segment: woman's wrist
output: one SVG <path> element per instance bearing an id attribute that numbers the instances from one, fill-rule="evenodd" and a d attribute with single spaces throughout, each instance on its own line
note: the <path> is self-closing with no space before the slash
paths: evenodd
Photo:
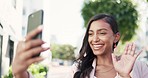
<path id="1" fill-rule="evenodd" d="M 122 76 L 119 78 L 131 78 L 131 76 L 122 77 Z"/>
<path id="2" fill-rule="evenodd" d="M 29 73 L 30 72 L 26 71 L 18 74 L 13 74 L 13 77 L 16 78 L 29 78 Z"/>
<path id="3" fill-rule="evenodd" d="M 117 73 L 118 74 L 118 78 L 131 78 L 130 74 L 126 75 L 121 74 Z"/>

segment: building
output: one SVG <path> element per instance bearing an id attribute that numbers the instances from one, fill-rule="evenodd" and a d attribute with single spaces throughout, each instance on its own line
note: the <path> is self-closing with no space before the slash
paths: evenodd
<path id="1" fill-rule="evenodd" d="M 3 75 L 7 74 L 8 72 L 9 66 L 10 66 L 15 55 L 15 51 L 17 46 L 18 41 L 23 38 L 26 34 L 27 24 L 27 19 L 29 14 L 40 9 L 43 9 L 44 11 L 44 16 L 47 16 L 44 19 L 44 25 L 49 25 L 49 22 L 45 20 L 47 20 L 49 11 L 45 8 L 44 7 L 46 6 L 48 8 L 47 6 L 49 5 L 48 0 L 1 0 L 0 3 L 0 75 Z M 41 55 L 48 57 L 46 60 L 46 62 L 51 60 L 51 55 L 48 50 L 48 52 L 45 52 Z M 47 34 L 46 36 L 46 34 L 42 36 L 46 38 L 45 39 L 43 38 L 48 44 L 49 42 L 49 36 L 51 35 Z M 45 33 L 49 33 L 49 30 L 47 31 L 48 28 L 44 27 L 46 29 L 43 31 L 43 35 Z M 43 3 L 45 3 L 44 5 L 43 7 Z M 1 78 L 1 76 L 0 77 Z"/>
<path id="2" fill-rule="evenodd" d="M 13 58 L 15 54 L 15 52 L 13 51 L 15 51 L 18 40 L 21 38 L 22 34 L 21 35 L 22 31 L 22 1 L 20 0 L 1 0 L 0 5 L 0 73 L 1 75 L 6 74 L 8 70 L 10 65 L 11 65 Z"/>

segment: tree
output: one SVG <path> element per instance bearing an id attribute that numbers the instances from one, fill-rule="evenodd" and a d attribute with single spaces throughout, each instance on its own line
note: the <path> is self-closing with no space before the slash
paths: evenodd
<path id="1" fill-rule="evenodd" d="M 113 15 L 116 19 L 119 26 L 119 30 L 121 35 L 121 40 L 123 44 L 126 40 L 127 41 L 131 40 L 135 33 L 136 33 L 135 31 L 138 27 L 136 23 L 138 17 L 138 13 L 135 8 L 135 6 L 129 1 L 131 0 L 85 0 L 84 3 L 84 5 L 82 9 L 81 10 L 81 14 L 84 20 L 84 24 L 85 26 L 84 26 L 85 28 L 87 24 L 90 18 L 94 15 L 100 13 L 105 13 Z"/>
<path id="2" fill-rule="evenodd" d="M 53 58 L 57 58 L 65 60 L 74 60 L 75 58 L 74 51 L 76 48 L 71 45 L 67 44 L 59 45 L 61 44 L 52 44 L 51 49 Z"/>

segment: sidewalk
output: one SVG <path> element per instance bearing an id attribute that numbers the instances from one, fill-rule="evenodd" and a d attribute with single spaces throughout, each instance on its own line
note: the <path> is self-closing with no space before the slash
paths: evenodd
<path id="1" fill-rule="evenodd" d="M 70 70 L 70 66 L 52 66 L 54 67 L 50 67 L 47 77 L 48 78 L 66 78 L 66 77 L 68 74 Z"/>

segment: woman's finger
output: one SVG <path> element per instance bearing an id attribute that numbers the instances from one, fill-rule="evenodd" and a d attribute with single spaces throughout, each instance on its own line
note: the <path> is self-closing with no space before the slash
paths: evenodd
<path id="1" fill-rule="evenodd" d="M 39 27 L 28 33 L 26 37 L 25 36 L 26 41 L 28 41 L 32 39 L 38 34 L 42 31 L 43 27 L 41 26 L 39 26 Z"/>
<path id="2" fill-rule="evenodd" d="M 20 53 L 21 51 L 22 53 L 22 49 L 26 46 L 24 46 L 24 41 L 19 41 L 17 45 L 16 54 Z"/>
<path id="3" fill-rule="evenodd" d="M 45 42 L 39 39 L 34 39 L 36 40 L 31 40 L 25 43 L 24 42 L 25 47 L 24 50 L 28 50 L 35 47 L 40 46 L 45 43 Z"/>
<path id="4" fill-rule="evenodd" d="M 127 48 L 127 53 L 129 56 L 132 48 L 132 44 L 131 42 Z"/>
<path id="5" fill-rule="evenodd" d="M 45 43 L 45 42 L 39 39 L 34 39 L 36 40 L 31 40 L 27 42 L 23 41 L 20 41 L 17 46 L 17 51 L 16 49 L 17 53 L 27 52 L 26 51 L 34 47 L 39 46 L 40 46 Z"/>
<path id="6" fill-rule="evenodd" d="M 34 58 L 27 60 L 26 63 L 28 66 L 34 63 L 39 62 L 45 59 L 42 57 L 34 57 Z"/>
<path id="7" fill-rule="evenodd" d="M 44 48 L 40 46 L 33 48 L 25 52 L 23 55 L 26 56 L 26 60 L 27 58 L 31 58 L 36 55 L 40 53 L 49 49 L 49 47 L 44 47 Z"/>
<path id="8" fill-rule="evenodd" d="M 133 42 L 132 44 L 130 54 L 131 55 L 133 56 L 135 54 L 136 46 Z"/>
<path id="9" fill-rule="evenodd" d="M 130 43 L 126 44 L 124 51 L 124 53 L 122 53 L 126 55 L 128 51 L 129 44 Z"/>

